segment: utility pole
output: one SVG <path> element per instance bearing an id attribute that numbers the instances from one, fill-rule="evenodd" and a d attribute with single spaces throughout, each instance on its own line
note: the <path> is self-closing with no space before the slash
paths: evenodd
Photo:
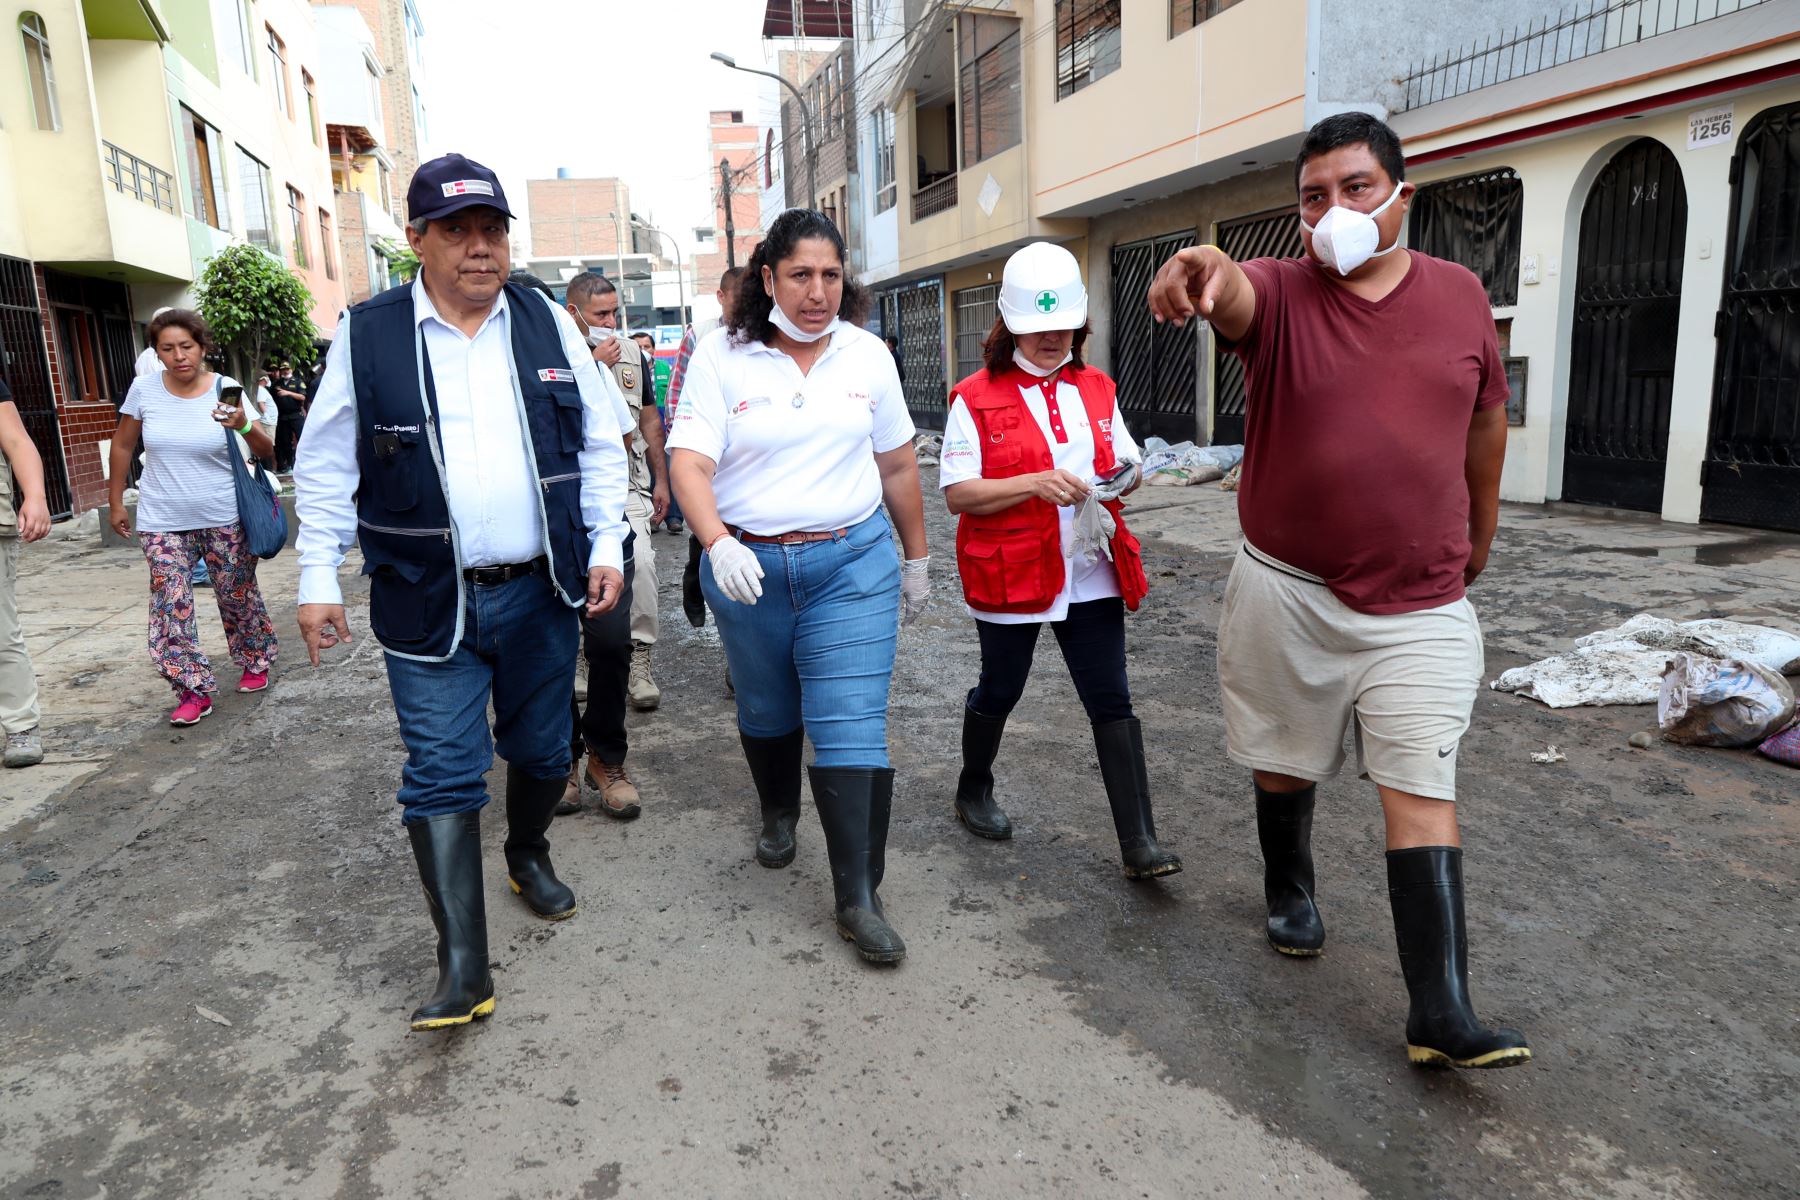
<path id="1" fill-rule="evenodd" d="M 719 164 L 728 268 L 735 268 L 735 230 L 733 212 L 732 174 L 729 160 L 722 157 Z"/>

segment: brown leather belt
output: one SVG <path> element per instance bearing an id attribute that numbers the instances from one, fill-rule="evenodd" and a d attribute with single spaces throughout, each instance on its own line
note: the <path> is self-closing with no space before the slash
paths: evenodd
<path id="1" fill-rule="evenodd" d="M 796 531 L 773 535 L 757 535 L 740 530 L 734 531 L 734 535 L 740 542 L 751 543 L 787 545 L 839 539 L 848 533 L 847 527 L 834 530 L 820 531 Z"/>

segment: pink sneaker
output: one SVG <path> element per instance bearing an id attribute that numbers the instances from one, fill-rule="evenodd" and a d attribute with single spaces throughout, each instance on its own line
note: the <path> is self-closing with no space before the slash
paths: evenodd
<path id="1" fill-rule="evenodd" d="M 203 717 L 210 715 L 213 708 L 210 698 L 198 693 L 188 692 L 183 694 L 181 702 L 170 715 L 169 720 L 172 725 L 184 726 L 197 724 Z"/>
<path id="2" fill-rule="evenodd" d="M 266 690 L 269 686 L 268 671 L 256 672 L 245 669 L 236 690 L 241 693 L 252 693 Z"/>

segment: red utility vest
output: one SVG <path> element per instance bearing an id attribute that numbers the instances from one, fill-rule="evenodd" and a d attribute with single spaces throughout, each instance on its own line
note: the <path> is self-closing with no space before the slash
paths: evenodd
<path id="1" fill-rule="evenodd" d="M 1057 507 L 1033 496 L 998 513 L 960 515 L 956 545 L 958 565 L 967 605 L 980 612 L 1031 614 L 1049 609 L 1064 588 L 1065 574 Z M 955 386 L 973 417 L 982 455 L 982 479 L 998 479 L 1051 470 L 1054 466 L 1051 448 L 1021 396 L 1020 385 L 1034 386 L 1040 381 L 1015 367 L 995 379 L 983 368 Z M 1111 423 L 1115 409 L 1115 385 L 1102 371 L 1089 366 L 1065 368 L 1061 374 L 1077 386 L 1095 442 L 1094 472 L 1105 479 L 1116 467 Z M 1103 501 L 1117 526 L 1109 548 L 1126 608 L 1135 611 L 1148 590 L 1139 543 L 1123 522 L 1121 501 Z"/>

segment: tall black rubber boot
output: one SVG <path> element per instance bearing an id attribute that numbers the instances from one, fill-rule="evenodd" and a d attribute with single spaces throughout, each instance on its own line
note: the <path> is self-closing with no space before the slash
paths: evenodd
<path id="1" fill-rule="evenodd" d="M 996 840 L 1010 840 L 1013 834 L 1010 819 L 994 800 L 992 767 L 1004 732 L 1006 718 L 987 716 L 965 706 L 961 745 L 962 763 L 954 804 L 957 817 L 976 836 Z"/>
<path id="2" fill-rule="evenodd" d="M 1119 840 L 1125 877 L 1136 880 L 1175 874 L 1183 868 L 1178 854 L 1160 847 L 1156 837 L 1148 785 L 1140 721 L 1135 718 L 1093 725 L 1093 731 L 1100 767 Z"/>
<path id="3" fill-rule="evenodd" d="M 1511 1067 L 1531 1060 L 1531 1052 L 1522 1033 L 1512 1028 L 1484 1029 L 1472 1009 L 1466 978 L 1467 953 L 1460 848 L 1422 847 L 1386 852 L 1389 889 L 1400 960 L 1411 1001 L 1406 1031 L 1408 1060 L 1415 1065 L 1484 1068 Z"/>
<path id="4" fill-rule="evenodd" d="M 891 811 L 894 771 L 890 768 L 814 767 L 808 768 L 812 790 L 819 812 L 832 871 L 836 906 L 836 926 L 841 937 L 853 941 L 859 954 L 869 962 L 883 964 L 899 963 L 905 956 L 905 943 L 886 921 L 876 893 L 885 872 L 885 848 Z"/>
<path id="5" fill-rule="evenodd" d="M 411 1029 L 424 1031 L 465 1024 L 475 1018 L 488 1016 L 495 1009 L 495 994 L 489 964 L 480 850 L 480 814 L 475 811 L 433 817 L 406 826 L 433 924 L 438 935 L 437 952 L 438 980 L 432 996 L 411 1015 Z"/>
<path id="6" fill-rule="evenodd" d="M 576 914 L 576 903 L 573 891 L 557 879 L 550 859 L 548 834 L 555 807 L 563 795 L 566 779 L 561 776 L 540 780 L 509 764 L 506 775 L 506 805 L 509 829 L 503 848 L 512 890 L 522 898 L 535 914 L 547 920 L 563 920 Z"/>
<path id="7" fill-rule="evenodd" d="M 700 566 L 703 549 L 698 538 L 690 534 L 688 544 L 688 553 L 682 576 L 682 604 L 685 617 L 694 628 L 705 626 L 706 610 L 700 579 Z"/>
<path id="8" fill-rule="evenodd" d="M 770 738 L 753 737 L 740 731 L 740 738 L 759 799 L 763 825 L 755 847 L 756 862 L 768 868 L 783 868 L 794 860 L 796 853 L 796 828 L 800 812 L 804 727 L 799 727 L 788 734 Z"/>
<path id="9" fill-rule="evenodd" d="M 1270 792 L 1257 784 L 1255 788 L 1258 834 L 1265 867 L 1265 897 L 1268 906 L 1267 937 L 1272 947 L 1280 953 L 1301 957 L 1321 955 L 1326 933 L 1315 901 L 1315 876 L 1310 844 L 1316 794 L 1315 785 L 1290 793 Z"/>

